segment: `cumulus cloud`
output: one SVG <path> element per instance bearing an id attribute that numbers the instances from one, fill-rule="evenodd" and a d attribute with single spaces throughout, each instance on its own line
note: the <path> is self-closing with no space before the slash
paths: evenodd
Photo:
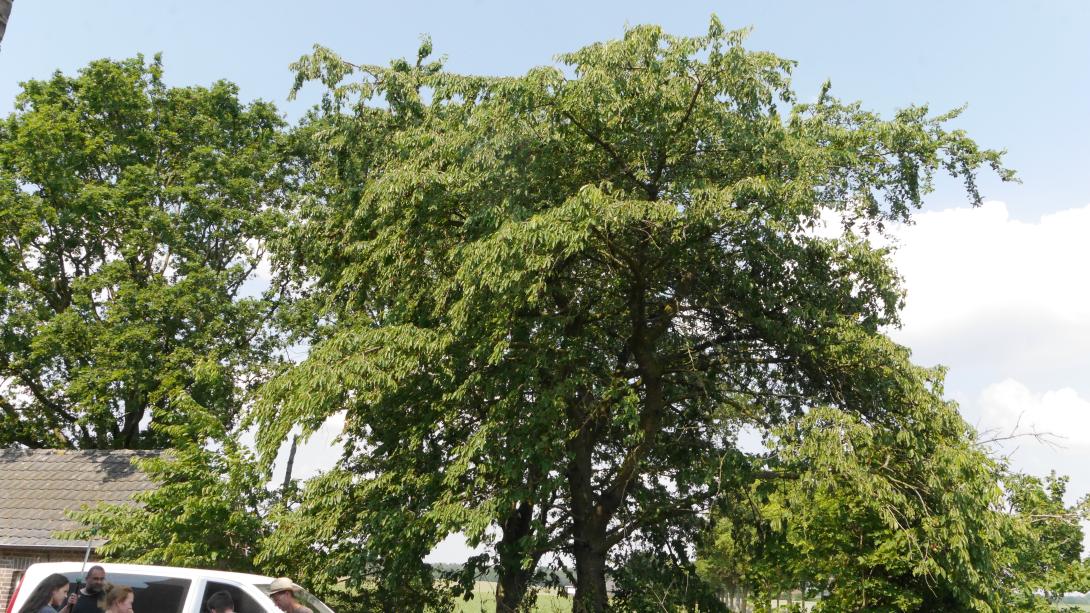
<path id="1" fill-rule="evenodd" d="M 440 563 L 449 563 L 460 564 L 465 562 L 469 557 L 482 553 L 486 550 L 486 546 L 470 547 L 465 536 L 459 532 L 448 536 L 442 541 L 424 558 L 424 562 L 431 564 Z"/>
<path id="2" fill-rule="evenodd" d="M 905 313 L 906 324 L 923 329 L 938 327 L 951 320 L 969 321 L 982 311 L 1005 312 L 1035 312 L 1074 323 L 1087 324 L 1090 319 L 1090 285 L 1074 282 L 1090 254 L 1090 241 L 1086 240 L 1090 224 L 1090 207 L 1062 211 L 1041 217 L 1036 223 L 1011 219 L 1006 203 L 989 202 L 978 208 L 962 208 L 920 214 L 915 225 L 897 227 L 895 234 L 901 244 L 896 255 L 898 266 L 910 283 L 911 294 Z"/>
<path id="3" fill-rule="evenodd" d="M 1074 389 L 1068 388 L 1038 392 L 1032 391 L 1021 382 L 1010 378 L 986 387 L 980 394 L 981 426 L 1003 435 L 1013 432 L 1035 432 L 1045 434 L 1059 446 L 1090 449 L 1090 401 L 1080 396 Z"/>
<path id="4" fill-rule="evenodd" d="M 272 279 L 271 261 L 265 247 L 260 240 L 251 238 L 246 241 L 247 250 L 254 254 L 260 254 L 260 259 L 253 273 L 256 278 L 267 283 Z"/>
<path id="5" fill-rule="evenodd" d="M 1090 476 L 1084 468 L 1090 460 L 1090 354 L 1090 286 L 1084 268 L 1090 260 L 1090 206 L 1057 211 L 1033 220 L 1016 219 L 1003 202 L 987 202 L 983 206 L 924 212 L 916 216 L 916 223 L 891 228 L 895 265 L 903 278 L 907 294 L 901 329 L 890 331 L 897 341 L 911 348 L 916 363 L 948 365 L 946 395 L 959 401 L 963 415 L 980 429 L 996 436 L 1034 432 L 1050 434 L 1045 443 L 1025 436 L 1006 441 L 997 449 L 1008 456 L 1014 469 L 1042 476 L 1052 470 L 1070 476 L 1068 503 L 1090 492 Z"/>
<path id="6" fill-rule="evenodd" d="M 892 233 L 896 243 L 895 264 L 903 276 L 908 293 L 902 329 L 893 331 L 894 338 L 914 349 L 920 362 L 942 363 L 975 376 L 978 386 L 1011 377 L 1042 387 L 1055 388 L 1079 384 L 1090 365 L 1090 289 L 1083 269 L 1090 258 L 1090 206 L 1045 215 L 1033 223 L 1012 218 L 1005 203 L 991 201 L 978 208 L 961 208 L 919 214 L 914 225 L 897 226 Z"/>
<path id="7" fill-rule="evenodd" d="M 1074 504 L 1090 492 L 1090 476 L 1084 468 L 1090 463 L 1090 399 L 1069 387 L 1040 391 L 1012 378 L 986 386 L 977 398 L 980 415 L 977 427 L 984 432 L 983 438 L 1004 437 L 1013 433 L 1021 435 L 997 443 L 995 450 L 1005 456 L 1013 469 L 1030 474 L 1042 476 L 1054 471 L 1070 478 L 1065 497 L 1066 504 Z M 1090 549 L 1090 524 L 1084 524 L 1084 548 Z M 1044 435 L 1040 437 L 1029 435 L 1033 433 Z"/>

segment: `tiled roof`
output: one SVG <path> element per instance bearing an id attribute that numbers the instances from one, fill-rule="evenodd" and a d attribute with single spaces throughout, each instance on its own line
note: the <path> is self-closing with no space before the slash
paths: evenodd
<path id="1" fill-rule="evenodd" d="M 0 450 L 0 546 L 23 547 L 84 547 L 86 542 L 54 539 L 53 532 L 74 529 L 79 525 L 65 517 L 65 511 L 99 503 L 122 503 L 131 501 L 132 495 L 153 486 L 146 476 L 131 464 L 133 456 L 159 453 L 153 452 L 122 450 L 35 450 L 9 448 Z"/>

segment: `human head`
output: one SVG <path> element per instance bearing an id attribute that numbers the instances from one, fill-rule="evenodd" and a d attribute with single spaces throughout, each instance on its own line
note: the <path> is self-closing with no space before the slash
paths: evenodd
<path id="1" fill-rule="evenodd" d="M 212 613 L 233 613 L 234 609 L 234 604 L 233 599 L 227 591 L 223 590 L 215 593 L 210 596 L 206 603 L 207 609 Z"/>
<path id="2" fill-rule="evenodd" d="M 19 613 L 38 613 L 42 607 L 48 604 L 55 604 L 56 596 L 62 589 L 66 592 L 69 585 L 68 579 L 63 575 L 55 573 L 44 578 L 33 591 L 22 608 Z"/>
<path id="3" fill-rule="evenodd" d="M 269 594 L 275 605 L 283 611 L 289 611 L 293 609 L 297 603 L 295 597 L 295 591 L 302 588 L 286 577 L 282 577 L 274 580 L 269 587 Z"/>
<path id="4" fill-rule="evenodd" d="M 103 566 L 95 565 L 88 570 L 85 579 L 86 590 L 90 593 L 97 593 L 102 592 L 106 579 L 106 574 Z"/>
<path id="5" fill-rule="evenodd" d="M 112 613 L 134 613 L 132 608 L 134 597 L 134 593 L 131 587 L 123 585 L 111 586 L 107 594 L 105 600 L 105 607 L 107 612 Z"/>

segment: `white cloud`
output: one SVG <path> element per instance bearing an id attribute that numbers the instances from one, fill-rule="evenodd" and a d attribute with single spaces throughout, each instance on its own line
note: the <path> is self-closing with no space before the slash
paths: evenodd
<path id="1" fill-rule="evenodd" d="M 902 328 L 890 331 L 894 339 L 912 349 L 914 362 L 926 365 L 942 364 L 949 367 L 945 395 L 958 401 L 967 421 L 998 436 L 1035 431 L 1054 435 L 1047 445 L 1025 435 L 1002 443 L 996 450 L 1007 455 L 1014 469 L 1040 476 L 1053 470 L 1071 477 L 1067 498 L 1070 503 L 1090 491 L 1090 474 L 1085 469 L 1090 459 L 1090 362 L 1090 279 L 1085 270 L 1090 258 L 1090 206 L 1061 210 L 1030 221 L 1013 218 L 1003 202 L 988 202 L 977 208 L 969 207 L 919 213 L 914 224 L 890 227 L 894 265 L 903 277 L 907 295 Z M 830 217 L 820 235 L 836 235 L 840 222 Z"/>
<path id="2" fill-rule="evenodd" d="M 1034 223 L 1012 219 L 1004 202 L 989 202 L 978 208 L 965 208 L 921 213 L 913 225 L 895 227 L 892 233 L 898 247 L 893 258 L 908 290 L 903 329 L 892 332 L 896 339 L 914 349 L 920 362 L 948 364 L 956 371 L 960 367 L 981 373 L 980 384 L 1010 377 L 1055 388 L 1082 383 L 1081 374 L 1090 368 L 1090 315 L 1090 287 L 1083 268 L 1090 259 L 1090 206 L 1047 214 Z"/>
<path id="3" fill-rule="evenodd" d="M 469 557 L 482 553 L 486 550 L 486 546 L 470 547 L 465 536 L 459 532 L 448 536 L 442 541 L 424 558 L 424 562 L 432 564 L 439 563 L 461 564 L 467 561 Z"/>
<path id="4" fill-rule="evenodd" d="M 246 241 L 247 249 L 252 253 L 260 253 L 261 256 L 257 266 L 254 271 L 254 276 L 258 279 L 267 283 L 272 280 L 271 260 L 262 242 L 256 239 L 251 238 Z"/>
<path id="5" fill-rule="evenodd" d="M 1090 402 L 1071 388 L 1064 388 L 1035 393 L 1022 383 L 1012 379 L 1007 379 L 986 387 L 980 394 L 981 427 L 994 430 L 1001 436 L 1016 431 L 1026 433 L 1035 432 L 1049 435 L 1050 439 L 1063 448 L 1076 447 L 1090 448 Z"/>

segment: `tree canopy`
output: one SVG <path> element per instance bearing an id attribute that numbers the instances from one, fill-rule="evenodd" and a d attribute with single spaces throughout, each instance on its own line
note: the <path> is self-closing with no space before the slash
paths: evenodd
<path id="1" fill-rule="evenodd" d="M 279 340 L 267 326 L 275 304 L 251 285 L 268 236 L 282 215 L 283 180 L 279 144 L 285 124 L 269 103 L 240 103 L 236 86 L 220 81 L 209 87 L 167 87 L 162 80 L 162 64 L 139 57 L 125 61 L 94 61 L 76 75 L 24 82 L 14 113 L 0 124 L 0 445 L 95 448 L 163 446 L 169 440 L 152 426 L 184 421 L 188 406 L 199 407 L 226 425 L 234 423 L 249 390 L 262 380 Z"/>
<path id="2" fill-rule="evenodd" d="M 297 63 L 297 86 L 319 79 L 328 93 L 296 133 L 306 181 L 294 201 L 293 224 L 275 254 L 279 275 L 300 297 L 292 317 L 312 348 L 306 360 L 270 382 L 255 413 L 261 450 L 269 458 L 297 423 L 309 431 L 343 412 L 345 453 L 337 469 L 307 487 L 290 529 L 274 535 L 273 551 L 314 545 L 324 553 L 313 572 L 340 577 L 351 590 L 378 592 L 388 607 L 413 610 L 433 585 L 420 560 L 444 536 L 460 531 L 492 548 L 477 562 L 498 568 L 500 611 L 519 607 L 542 559 L 575 576 L 575 611 L 607 609 L 607 578 L 646 568 L 692 570 L 691 553 L 715 508 L 766 482 L 791 482 L 806 470 L 844 469 L 861 497 L 880 496 L 867 519 L 899 545 L 917 547 L 896 570 L 901 580 L 942 585 L 952 607 L 981 610 L 997 608 L 995 533 L 975 530 L 999 490 L 970 430 L 942 395 L 941 372 L 918 367 L 884 333 L 897 322 L 904 295 L 887 250 L 868 240 L 892 222 L 909 222 L 940 172 L 962 178 L 971 202 L 980 203 L 976 173 L 987 168 L 1010 180 L 1000 155 L 947 126 L 959 111 L 937 114 L 915 105 L 886 118 L 822 90 L 814 102 L 799 102 L 790 86 L 791 61 L 742 47 L 745 31 L 729 32 L 714 18 L 706 36 L 677 38 L 652 25 L 630 28 L 623 37 L 559 56 L 561 64 L 506 78 L 453 74 L 433 60 L 426 41 L 416 61 L 397 60 L 387 67 L 352 64 L 321 48 Z M 771 445 L 768 453 L 747 452 L 738 439 L 742 431 L 759 433 Z M 974 487 L 952 497 L 963 478 Z"/>

